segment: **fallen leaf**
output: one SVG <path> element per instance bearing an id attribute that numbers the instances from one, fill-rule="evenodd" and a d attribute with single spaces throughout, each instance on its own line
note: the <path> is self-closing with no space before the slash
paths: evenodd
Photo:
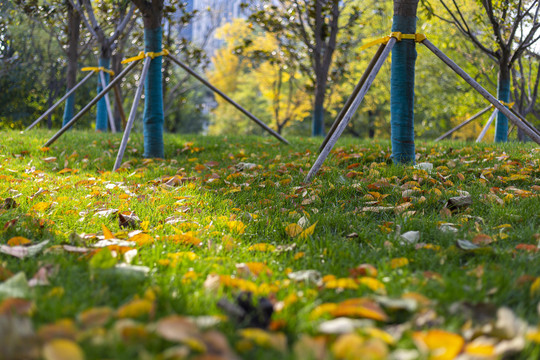
<path id="1" fill-rule="evenodd" d="M 417 332 L 413 333 L 413 338 L 418 347 L 425 352 L 429 352 L 431 360 L 454 360 L 462 350 L 465 343 L 464 339 L 460 335 L 442 330 L 434 329 L 423 332 Z"/>
<path id="2" fill-rule="evenodd" d="M 12 238 L 7 241 L 7 245 L 11 246 L 11 247 L 15 246 L 26 245 L 31 244 L 31 241 L 28 239 L 24 237 L 18 236 Z"/>
<path id="3" fill-rule="evenodd" d="M 43 356 L 45 360 L 84 360 L 84 354 L 82 350 L 77 343 L 73 341 L 65 339 L 56 339 L 49 342 L 44 346 L 43 351 Z"/>

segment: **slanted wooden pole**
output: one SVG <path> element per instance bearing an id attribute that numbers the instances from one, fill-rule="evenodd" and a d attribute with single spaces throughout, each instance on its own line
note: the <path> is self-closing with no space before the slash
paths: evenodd
<path id="1" fill-rule="evenodd" d="M 57 102 L 42 115 L 40 117 L 24 130 L 24 131 L 28 131 L 34 127 L 41 121 L 45 118 L 55 109 L 62 103 L 81 86 L 93 75 L 93 72 L 90 72 L 90 73 L 71 89 Z"/>
<path id="2" fill-rule="evenodd" d="M 396 38 L 391 37 L 383 51 L 366 80 L 352 104 L 332 135 L 321 153 L 315 162 L 313 166 L 304 180 L 304 183 L 310 183 L 321 167 L 345 129 L 366 95 L 382 66 L 390 53 L 396 42 Z"/>
<path id="3" fill-rule="evenodd" d="M 47 147 L 52 144 L 62 135 L 77 121 L 83 116 L 107 93 L 114 87 L 116 83 L 120 82 L 135 66 L 138 62 L 136 61 L 131 63 L 112 81 L 108 85 L 105 89 L 104 89 L 88 104 L 63 127 L 50 139 L 47 142 L 43 147 Z"/>
<path id="4" fill-rule="evenodd" d="M 448 137 L 454 133 L 455 132 L 462 128 L 466 125 L 470 123 L 489 111 L 492 107 L 493 106 L 489 106 L 487 107 L 460 124 L 447 132 L 439 137 L 439 138 L 435 139 L 435 142 L 442 140 Z"/>
<path id="5" fill-rule="evenodd" d="M 507 107 L 502 104 L 492 95 L 447 56 L 427 39 L 422 42 L 423 44 L 469 84 L 473 88 L 478 92 L 492 104 L 526 134 L 535 142 L 540 145 L 540 135 L 537 134 L 531 129 L 518 117 L 511 112 Z"/>
<path id="6" fill-rule="evenodd" d="M 168 58 L 181 67 L 187 72 L 201 82 L 207 87 L 211 90 L 219 95 L 253 121 L 280 141 L 288 145 L 289 145 L 289 142 L 276 132 L 260 120 L 229 97 L 206 80 L 199 75 L 185 64 L 170 54 L 169 53 Z"/>
<path id="7" fill-rule="evenodd" d="M 386 46 L 385 44 L 381 44 L 377 51 L 375 55 L 372 59 L 352 93 L 338 115 L 320 147 L 318 152 L 321 152 L 324 148 L 335 131 L 337 127 L 342 120 L 345 115 L 360 91 L 366 80 L 369 75 L 373 69 L 377 61 L 380 57 L 383 51 Z"/>
<path id="8" fill-rule="evenodd" d="M 124 110 L 121 96 L 120 91 L 118 84 L 116 84 L 113 89 L 114 89 L 115 100 L 116 106 L 119 112 L 121 120 L 122 128 L 125 129 L 126 125 L 126 118 Z"/>
<path id="9" fill-rule="evenodd" d="M 480 134 L 476 140 L 476 143 L 478 143 L 482 141 L 490 127 L 494 120 L 499 110 L 495 109 L 492 114 L 488 120 L 488 121 L 482 130 Z"/>
<path id="10" fill-rule="evenodd" d="M 148 70 L 149 70 L 152 59 L 146 56 L 142 72 L 131 109 L 129 117 L 123 136 L 121 143 L 114 166 L 113 171 L 115 171 L 121 166 L 124 153 L 127 146 L 132 128 L 135 118 L 137 110 L 138 105 L 144 88 L 144 83 L 148 74 Z"/>
<path id="11" fill-rule="evenodd" d="M 112 133 L 116 133 L 117 132 L 115 124 L 114 117 L 108 95 L 109 94 L 105 94 L 105 99 L 106 107 L 109 119 L 110 128 Z M 102 88 L 105 88 L 107 84 L 106 81 L 103 71 L 99 71 L 100 81 L 101 79 Z"/>

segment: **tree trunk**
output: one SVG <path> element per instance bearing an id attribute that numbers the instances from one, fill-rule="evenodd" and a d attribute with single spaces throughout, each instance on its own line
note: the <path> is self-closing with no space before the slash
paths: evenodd
<path id="1" fill-rule="evenodd" d="M 68 45 L 67 56 L 66 93 L 77 84 L 78 58 L 78 46 L 80 35 L 80 27 L 81 19 L 80 15 L 71 5 L 69 1 L 66 0 L 68 21 Z M 75 114 L 75 93 L 67 98 L 65 105 L 63 119 L 63 126 L 72 119 Z"/>
<path id="2" fill-rule="evenodd" d="M 152 59 L 147 77 L 145 81 L 145 104 L 143 122 L 144 146 L 144 152 L 143 156 L 146 158 L 164 158 L 163 130 L 164 126 L 163 92 L 162 79 L 162 56 Z M 162 52 L 162 30 L 161 25 L 163 5 L 163 0 L 152 0 L 151 4 L 146 1 L 143 2 L 144 6 L 139 7 L 143 15 L 144 30 L 145 52 Z M 139 1 L 135 2 L 136 6 Z"/>
<path id="3" fill-rule="evenodd" d="M 104 97 L 99 100 L 97 104 L 96 117 L 96 131 L 103 132 L 107 132 L 108 128 L 108 115 L 105 97 Z M 106 44 L 101 44 L 101 54 L 99 60 L 99 67 L 103 67 L 106 69 L 110 69 L 111 57 L 111 52 L 110 47 Z M 97 72 L 97 93 L 99 94 L 104 88 L 101 83 L 101 75 Z M 104 71 L 105 83 L 108 84 L 111 75 Z"/>
<path id="4" fill-rule="evenodd" d="M 315 94 L 314 109 L 312 123 L 312 136 L 325 136 L 324 125 L 324 104 L 326 88 L 327 83 L 326 78 L 327 74 L 319 74 L 317 77 L 317 81 Z"/>
<path id="5" fill-rule="evenodd" d="M 392 51 L 391 78 L 391 125 L 392 157 L 394 162 L 399 163 L 415 163 L 414 126 L 414 89 L 415 67 L 417 54 L 415 40 L 402 40 L 395 45 Z M 412 34 L 416 33 L 416 17 L 418 2 L 420 0 L 394 0 L 394 13 L 392 31 L 407 34 Z"/>
<path id="6" fill-rule="evenodd" d="M 375 112 L 370 110 L 369 112 L 368 110 L 368 137 L 371 139 L 373 139 L 375 135 Z"/>
<path id="7" fill-rule="evenodd" d="M 510 71 L 505 61 L 501 61 L 501 65 L 499 66 L 498 83 L 497 94 L 498 100 L 507 103 L 510 101 Z M 496 124 L 495 135 L 495 142 L 507 142 L 508 138 L 508 120 L 506 116 L 500 112 L 498 112 Z"/>

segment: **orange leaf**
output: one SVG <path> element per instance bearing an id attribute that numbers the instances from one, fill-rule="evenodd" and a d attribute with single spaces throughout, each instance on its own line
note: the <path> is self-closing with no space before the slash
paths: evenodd
<path id="1" fill-rule="evenodd" d="M 102 225 L 103 235 L 104 233 L 104 239 L 106 240 L 115 239 L 115 237 L 111 231 L 104 225 Z"/>
<path id="2" fill-rule="evenodd" d="M 15 236 L 17 237 L 14 237 L 9 240 L 8 239 L 7 245 L 12 246 L 17 246 L 30 244 L 31 242 L 30 240 L 24 237 L 19 236 Z"/>

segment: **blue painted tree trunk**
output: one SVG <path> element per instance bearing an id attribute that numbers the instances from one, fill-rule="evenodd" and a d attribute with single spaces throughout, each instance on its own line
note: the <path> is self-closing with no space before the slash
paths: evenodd
<path id="1" fill-rule="evenodd" d="M 147 158 L 164 158 L 163 128 L 164 124 L 163 96 L 162 77 L 162 56 L 152 59 L 150 65 L 148 74 L 144 84 L 145 88 L 145 104 L 143 122 L 144 146 L 144 152 L 143 156 Z M 152 29 L 144 28 L 145 52 L 162 52 L 162 27 Z"/>
<path id="2" fill-rule="evenodd" d="M 392 51 L 391 78 L 391 128 L 392 158 L 395 163 L 415 163 L 414 127 L 414 98 L 415 76 L 415 66 L 417 55 L 415 41 L 406 39 L 396 43 Z M 394 15 L 392 30 L 394 32 L 400 32 L 404 34 L 412 34 L 416 33 L 416 16 L 412 16 Z"/>
<path id="3" fill-rule="evenodd" d="M 96 131 L 106 132 L 108 128 L 108 114 L 105 99 L 104 97 L 97 102 L 96 118 Z M 109 70 L 110 67 L 110 58 L 99 58 L 99 66 Z M 101 85 L 100 73 L 96 74 L 98 86 L 97 87 L 97 92 L 99 93 L 104 89 Z M 104 72 L 106 83 L 107 85 L 109 81 L 109 73 Z"/>
<path id="4" fill-rule="evenodd" d="M 312 136 L 323 136 L 325 135 L 324 126 L 324 105 L 322 104 L 317 104 L 314 109 L 314 111 L 312 121 Z"/>
<path id="5" fill-rule="evenodd" d="M 506 74 L 502 71 L 500 71 L 498 79 L 498 100 L 509 104 L 510 98 L 510 76 Z M 508 138 L 508 119 L 505 115 L 500 112 L 498 112 L 495 131 L 495 142 L 507 142 Z"/>
<path id="6" fill-rule="evenodd" d="M 74 117 L 75 113 L 75 94 L 72 94 L 66 99 L 63 117 L 63 122 L 62 126 L 64 126 Z M 68 92 L 71 89 L 67 89 Z"/>

